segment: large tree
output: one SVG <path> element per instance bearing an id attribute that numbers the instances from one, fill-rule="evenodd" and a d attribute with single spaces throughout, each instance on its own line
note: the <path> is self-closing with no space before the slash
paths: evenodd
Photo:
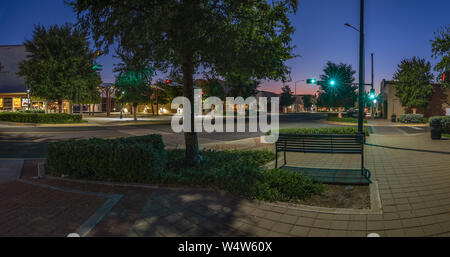
<path id="1" fill-rule="evenodd" d="M 396 96 L 399 97 L 402 106 L 413 109 L 414 112 L 416 108 L 422 108 L 427 109 L 429 106 L 429 102 L 434 92 L 434 89 L 432 84 L 433 76 L 431 72 L 431 64 L 423 58 L 413 57 L 410 59 L 403 59 L 398 66 L 398 68 L 393 77 L 395 81 Z"/>
<path id="2" fill-rule="evenodd" d="M 24 77 L 26 83 L 30 88 L 32 95 L 38 97 L 51 101 L 57 101 L 59 106 L 59 113 L 62 109 L 62 100 L 71 100 L 77 102 L 84 102 L 95 98 L 95 91 L 101 83 L 100 75 L 93 68 L 96 56 L 90 48 L 86 33 L 68 24 L 60 26 L 56 25 L 52 26 L 47 29 L 42 26 L 35 26 L 32 40 L 25 41 L 25 46 L 28 53 L 27 59 L 23 61 L 20 65 L 19 75 Z"/>
<path id="3" fill-rule="evenodd" d="M 303 104 L 305 109 L 309 109 L 311 108 L 313 103 L 312 102 L 312 97 L 314 96 L 310 95 L 306 95 L 302 96 L 302 98 Z"/>
<path id="4" fill-rule="evenodd" d="M 354 107 L 357 96 L 356 93 L 357 86 L 353 84 L 355 80 L 354 76 L 356 72 L 351 68 L 353 66 L 342 63 L 337 64 L 329 61 L 323 70 L 324 74 L 320 76 L 321 81 L 325 81 L 321 86 L 320 93 L 318 99 L 318 105 L 322 107 L 346 107 L 344 108 Z M 330 85 L 331 80 L 335 82 L 334 85 Z"/>
<path id="5" fill-rule="evenodd" d="M 280 104 L 282 107 L 286 107 L 290 106 L 295 102 L 295 98 L 289 86 L 290 85 L 286 85 L 281 88 L 282 92 L 280 95 Z"/>
<path id="6" fill-rule="evenodd" d="M 116 65 L 115 71 L 120 73 L 119 74 L 116 79 L 115 87 L 116 91 L 116 96 L 119 96 L 121 102 L 123 103 L 127 102 L 132 104 L 134 120 L 137 120 L 137 108 L 138 104 L 142 104 L 151 103 L 151 98 L 153 91 L 151 87 L 151 82 L 155 72 L 153 67 L 151 67 L 151 61 L 144 56 L 141 50 L 133 48 L 129 49 L 121 47 L 116 48 L 116 57 L 120 58 L 122 62 Z"/>
<path id="7" fill-rule="evenodd" d="M 258 0 L 246 1 L 224 0 L 220 1 L 202 0 L 150 0 L 146 1 L 136 0 L 72 0 L 68 2 L 77 13 L 81 26 L 91 32 L 96 43 L 106 49 L 116 41 L 124 48 L 138 49 L 147 54 L 148 59 L 152 61 L 157 69 L 165 71 L 169 68 L 177 70 L 182 74 L 185 97 L 193 104 L 193 79 L 198 67 L 213 70 L 220 74 L 232 71 L 239 71 L 257 79 L 285 79 L 289 69 L 284 62 L 293 57 L 291 39 L 294 29 L 287 16 L 297 9 L 297 0 L 274 1 Z M 185 131 L 186 157 L 190 160 L 200 161 L 197 135 L 194 131 L 194 111 L 191 105 L 191 132 Z"/>
<path id="8" fill-rule="evenodd" d="M 432 57 L 436 58 L 436 59 L 440 58 L 439 62 L 435 65 L 434 70 L 440 73 L 438 78 L 442 78 L 442 74 L 447 71 L 450 71 L 450 25 L 442 27 L 439 31 L 435 33 L 435 39 L 431 41 L 432 43 Z M 443 86 L 450 87 L 450 82 L 445 82 Z"/>

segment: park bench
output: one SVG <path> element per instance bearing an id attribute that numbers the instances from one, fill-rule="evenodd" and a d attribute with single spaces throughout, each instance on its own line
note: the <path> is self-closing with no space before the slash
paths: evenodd
<path id="1" fill-rule="evenodd" d="M 291 134 L 279 134 L 279 138 L 275 145 L 277 157 L 278 157 L 278 152 L 284 152 L 284 165 L 287 165 L 286 156 L 286 152 L 320 153 L 334 154 L 332 153 L 341 154 L 361 154 L 361 175 L 370 181 L 370 171 L 364 168 L 364 154 L 365 134 L 337 135 L 333 135 L 329 134 L 325 135 L 313 135 Z M 276 169 L 278 166 L 278 158 L 276 158 L 275 165 Z"/>

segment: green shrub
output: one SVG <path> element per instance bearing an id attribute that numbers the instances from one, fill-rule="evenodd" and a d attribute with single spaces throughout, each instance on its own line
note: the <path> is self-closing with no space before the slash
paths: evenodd
<path id="1" fill-rule="evenodd" d="M 432 116 L 434 117 L 430 117 L 429 120 L 430 124 L 435 119 L 439 119 L 441 123 L 442 127 L 442 133 L 449 133 L 450 135 L 450 116 Z"/>
<path id="2" fill-rule="evenodd" d="M 171 184 L 203 186 L 226 190 L 231 193 L 236 195 L 254 199 L 273 201 L 291 201 L 300 200 L 308 198 L 312 195 L 321 193 L 324 189 L 322 185 L 298 173 L 279 169 L 265 170 L 258 168 L 263 164 L 275 159 L 275 153 L 266 150 L 262 151 L 202 151 L 203 161 L 199 166 L 193 166 L 186 162 L 183 150 L 173 150 L 168 152 L 168 159 L 169 159 L 167 172 L 155 178 L 155 181 L 166 184 Z"/>
<path id="3" fill-rule="evenodd" d="M 281 129 L 280 128 L 279 133 L 284 134 L 298 134 L 302 135 L 313 134 L 355 134 L 359 133 L 357 127 L 350 126 L 346 126 L 344 127 L 336 127 L 314 128 L 293 128 Z M 366 136 L 369 136 L 369 131 L 365 128 L 364 127 L 364 132 Z M 268 135 L 272 132 L 270 131 L 266 134 Z"/>
<path id="4" fill-rule="evenodd" d="M 49 114 L 34 112 L 26 113 L 28 112 L 2 112 L 0 115 L 0 121 L 20 122 L 29 123 L 78 123 L 83 122 L 81 115 L 67 114 L 62 113 L 54 114 L 56 113 Z"/>
<path id="5" fill-rule="evenodd" d="M 426 121 L 424 119 L 424 118 L 423 114 L 403 114 L 399 116 L 398 121 L 402 123 L 426 123 Z"/>
<path id="6" fill-rule="evenodd" d="M 85 140 L 72 140 L 48 143 L 47 148 L 47 161 L 46 168 L 48 173 L 56 176 L 67 175 L 72 178 L 77 178 L 95 180 L 130 182 L 141 182 L 150 181 L 155 174 L 159 174 L 163 172 L 167 161 L 166 152 L 160 135 L 151 135 L 139 138 L 101 139 L 96 138 Z"/>
<path id="7" fill-rule="evenodd" d="M 324 190 L 323 185 L 299 173 L 278 169 L 268 170 L 260 168 L 264 164 L 275 159 L 275 153 L 267 150 L 239 151 L 223 151 L 207 150 L 201 151 L 202 161 L 198 164 L 186 161 L 185 150 L 170 150 L 166 152 L 160 135 L 148 135 L 150 136 L 113 139 L 104 139 L 74 140 L 50 143 L 47 147 L 47 172 L 52 175 L 59 176 L 64 174 L 74 178 L 109 181 L 149 183 L 156 183 L 166 185 L 198 186 L 225 190 L 235 195 L 253 199 L 273 201 L 294 201 L 306 199 L 315 194 L 320 194 Z"/>

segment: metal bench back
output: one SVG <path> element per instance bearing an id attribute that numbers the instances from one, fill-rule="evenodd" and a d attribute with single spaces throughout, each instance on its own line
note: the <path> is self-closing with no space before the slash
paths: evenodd
<path id="1" fill-rule="evenodd" d="M 326 153 L 335 153 L 356 154 L 363 153 L 365 134 L 337 135 L 309 135 L 287 134 L 280 134 L 277 142 L 276 143 L 276 151 L 297 152 Z"/>

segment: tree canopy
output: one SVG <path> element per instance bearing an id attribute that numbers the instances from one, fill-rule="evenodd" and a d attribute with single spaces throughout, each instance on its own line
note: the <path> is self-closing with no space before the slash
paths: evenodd
<path id="1" fill-rule="evenodd" d="M 402 106 L 409 108 L 423 108 L 427 109 L 429 106 L 429 102 L 434 92 L 434 89 L 432 83 L 433 79 L 433 75 L 431 72 L 431 64 L 423 58 L 413 57 L 410 59 L 403 59 L 398 66 L 398 68 L 393 77 L 395 81 L 396 96 L 399 97 Z"/>
<path id="2" fill-rule="evenodd" d="M 347 108 L 354 107 L 357 96 L 356 92 L 357 86 L 353 84 L 355 80 L 354 76 L 356 72 L 351 68 L 353 66 L 342 63 L 337 64 L 329 61 L 323 70 L 324 74 L 320 75 L 321 80 L 325 82 L 321 86 L 318 99 L 317 104 L 322 107 L 343 107 Z M 335 80 L 335 85 L 330 85 L 330 81 Z"/>
<path id="3" fill-rule="evenodd" d="M 442 27 L 439 31 L 435 33 L 435 39 L 431 41 L 432 43 L 432 57 L 438 59 L 440 58 L 439 62 L 435 65 L 434 70 L 440 73 L 438 77 L 440 79 L 442 78 L 442 74 L 447 71 L 450 71 L 450 25 Z M 444 86 L 450 87 L 450 83 L 446 82 Z"/>
<path id="4" fill-rule="evenodd" d="M 297 0 L 272 1 L 260 0 L 245 1 L 225 0 L 219 1 L 197 0 L 187 1 L 165 0 L 131 0 L 127 1 L 117 0 L 70 0 L 69 3 L 77 13 L 80 25 L 91 33 L 97 45 L 103 47 L 105 51 L 115 42 L 126 50 L 133 49 L 144 53 L 156 69 L 163 71 L 170 69 L 180 71 L 183 77 L 184 95 L 193 104 L 193 77 L 199 67 L 216 72 L 221 75 L 231 71 L 237 71 L 247 74 L 252 78 L 263 79 L 286 79 L 289 69 L 284 62 L 293 57 L 291 39 L 294 29 L 287 16 L 297 10 Z M 197 134 L 194 132 L 194 122 L 191 122 L 191 132 L 185 130 L 186 158 L 199 161 Z M 194 112 L 192 111 L 190 120 L 194 121 Z"/>
<path id="5" fill-rule="evenodd" d="M 281 88 L 282 89 L 282 93 L 280 95 L 280 105 L 283 107 L 287 107 L 291 105 L 295 102 L 295 99 L 289 86 L 290 85 L 286 85 Z"/>
<path id="6" fill-rule="evenodd" d="M 72 100 L 78 103 L 89 103 L 87 102 L 98 100 L 99 94 L 98 88 L 101 83 L 100 75 L 92 68 L 96 57 L 93 52 L 89 47 L 89 43 L 87 39 L 87 34 L 69 24 L 65 24 L 61 26 L 56 25 L 52 26 L 47 29 L 42 26 L 35 26 L 32 39 L 25 42 L 26 49 L 29 54 L 26 59 L 20 64 L 18 76 L 24 76 L 26 84 L 30 87 L 31 95 L 52 101 Z M 59 109 L 61 112 L 61 105 Z"/>
<path id="7" fill-rule="evenodd" d="M 302 96 L 302 98 L 303 104 L 305 109 L 307 109 L 311 108 L 313 103 L 312 102 L 312 95 L 306 95 Z"/>
<path id="8" fill-rule="evenodd" d="M 116 91 L 116 95 L 123 104 L 124 102 L 132 103 L 135 109 L 133 112 L 135 121 L 137 119 L 136 114 L 136 108 L 138 104 L 149 103 L 152 92 L 150 84 L 155 71 L 149 65 L 148 61 L 147 61 L 137 54 L 132 52 L 128 52 L 118 48 L 116 52 L 123 62 L 118 64 L 115 70 L 120 72 L 116 79 L 115 87 Z"/>
<path id="9" fill-rule="evenodd" d="M 234 72 L 230 72 L 225 75 L 225 85 L 228 89 L 227 96 L 232 97 L 243 97 L 244 99 L 256 95 L 258 86 L 259 86 L 260 82 L 252 78 L 248 75 L 243 73 Z"/>

